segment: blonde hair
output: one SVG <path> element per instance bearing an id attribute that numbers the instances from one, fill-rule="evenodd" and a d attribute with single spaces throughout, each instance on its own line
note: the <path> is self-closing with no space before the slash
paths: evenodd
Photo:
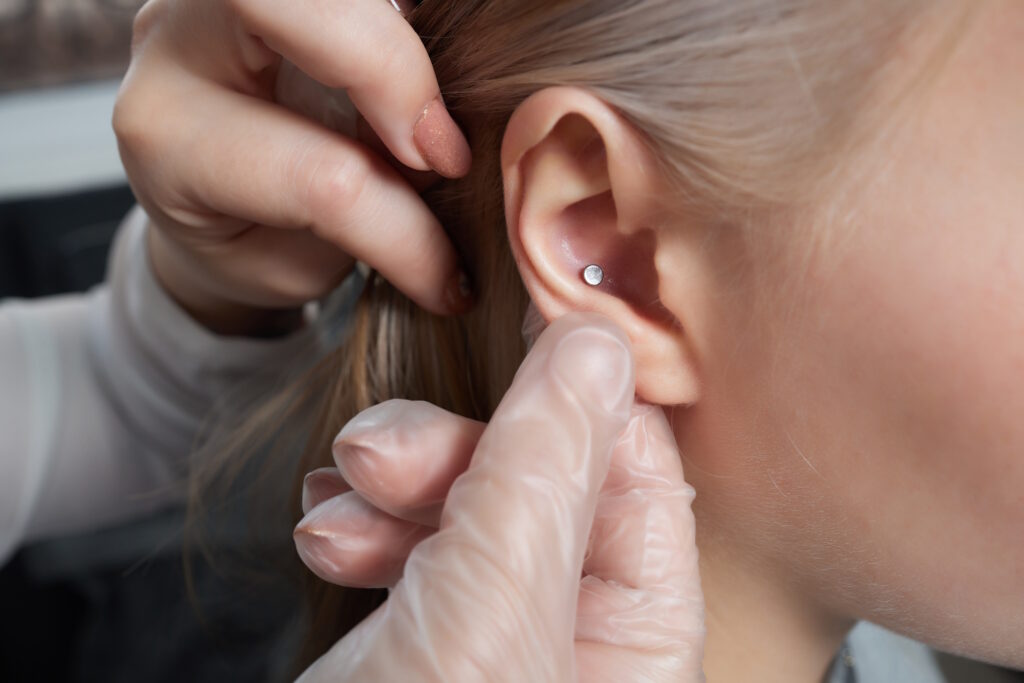
<path id="1" fill-rule="evenodd" d="M 266 531 L 272 546 L 293 557 L 288 524 L 297 521 L 302 474 L 331 462 L 331 441 L 346 421 L 365 408 L 390 398 L 422 399 L 475 419 L 488 420 L 524 355 L 521 327 L 527 299 L 506 242 L 499 154 L 504 128 L 512 112 L 527 96 L 547 86 L 584 87 L 618 110 L 646 139 L 676 191 L 673 199 L 687 214 L 726 230 L 743 230 L 771 213 L 811 204 L 842 171 L 841 160 L 855 142 L 875 83 L 923 1 L 909 0 L 426 0 L 410 17 L 432 56 L 447 104 L 464 129 L 474 151 L 474 169 L 467 179 L 442 183 L 426 195 L 471 269 L 479 300 L 476 311 L 459 319 L 438 319 L 418 309 L 378 276 L 371 276 L 334 351 L 251 415 L 229 443 L 215 439 L 204 449 L 210 475 L 195 478 L 192 514 L 197 520 L 217 512 L 205 504 L 249 466 L 256 477 L 279 491 L 282 479 L 293 482 L 286 515 L 260 496 L 257 506 L 280 522 Z M 305 660 L 317 656 L 382 599 L 311 582 L 312 628 Z M 253 465 L 252 452 L 265 452 L 269 443 L 285 454 Z M 346 596 L 362 603 L 347 613 L 338 604 Z"/>

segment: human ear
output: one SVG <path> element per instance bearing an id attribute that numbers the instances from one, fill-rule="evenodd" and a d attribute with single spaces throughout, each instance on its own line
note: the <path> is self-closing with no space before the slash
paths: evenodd
<path id="1" fill-rule="evenodd" d="M 572 311 L 594 311 L 610 317 L 629 335 L 635 356 L 638 396 L 658 405 L 693 404 L 699 399 L 698 371 L 691 342 L 679 311 L 669 311 L 662 303 L 661 288 L 666 284 L 658 271 L 658 263 L 675 241 L 661 238 L 671 220 L 662 200 L 666 196 L 663 174 L 641 135 L 609 106 L 585 90 L 559 87 L 542 90 L 522 103 L 511 118 L 503 140 L 502 157 L 506 213 L 511 247 L 525 285 L 541 314 L 549 321 Z M 582 274 L 591 263 L 603 269 L 603 281 L 589 285 Z"/>

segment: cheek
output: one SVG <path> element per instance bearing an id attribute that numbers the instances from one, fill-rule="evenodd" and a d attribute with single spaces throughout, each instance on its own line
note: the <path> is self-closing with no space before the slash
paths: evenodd
<path id="1" fill-rule="evenodd" d="M 975 53 L 999 44 L 1005 53 L 972 55 L 953 65 L 934 106 L 922 107 L 921 119 L 882 153 L 888 169 L 861 198 L 858 225 L 844 230 L 825 258 L 816 257 L 796 288 L 780 295 L 769 283 L 788 283 L 793 269 L 786 259 L 762 259 L 765 285 L 749 292 L 752 301 L 763 291 L 776 305 L 759 305 L 746 322 L 728 319 L 708 348 L 730 350 L 705 362 L 708 392 L 695 407 L 675 420 L 688 478 L 697 490 L 698 521 L 713 530 L 703 540 L 742 545 L 742 551 L 757 555 L 837 614 L 871 620 L 946 650 L 1024 668 L 1024 192 L 1023 90 L 1009 85 L 1024 65 L 1024 5 L 994 2 L 1005 11 L 975 44 Z M 780 231 L 778 238 L 789 251 L 793 236 Z"/>
<path id="2" fill-rule="evenodd" d="M 880 229 L 881 221 L 856 228 L 839 261 L 813 271 L 801 316 L 786 330 L 774 377 L 787 408 L 777 419 L 814 463 L 819 477 L 781 446 L 775 479 L 788 477 L 794 490 L 817 491 L 830 511 L 828 535 L 846 539 L 826 561 L 842 564 L 851 586 L 872 586 L 870 596 L 850 591 L 848 608 L 863 610 L 861 615 L 954 649 L 984 628 L 1004 643 L 1024 632 L 1024 376 L 1024 260 L 1024 235 L 991 227 L 966 231 L 940 207 L 900 221 L 898 229 Z M 995 216 L 973 215 L 979 225 L 1000 226 Z M 812 516 L 806 533 L 827 531 Z"/>
<path id="3" fill-rule="evenodd" d="M 802 556 L 820 577 L 840 575 L 849 590 L 836 592 L 820 578 L 820 594 L 845 609 L 946 649 L 980 658 L 1024 666 L 1024 262 L 1024 134 L 1020 125 L 1024 97 L 998 74 L 1019 73 L 1024 64 L 1024 7 L 996 2 L 978 41 L 952 63 L 916 122 L 885 153 L 887 168 L 863 198 L 858 226 L 851 227 L 828 260 L 814 261 L 800 315 L 783 331 L 773 379 L 780 384 L 779 400 L 791 406 L 776 415 L 822 476 L 811 476 L 780 438 L 776 467 L 828 507 L 821 519 L 806 515 L 804 538 L 828 538 L 830 550 Z"/>

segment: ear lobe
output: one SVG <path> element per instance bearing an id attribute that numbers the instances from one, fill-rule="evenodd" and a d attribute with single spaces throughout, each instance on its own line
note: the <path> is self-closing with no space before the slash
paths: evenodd
<path id="1" fill-rule="evenodd" d="M 552 87 L 524 101 L 510 121 L 504 140 L 502 157 L 509 238 L 523 280 L 538 310 L 549 321 L 574 310 L 599 312 L 613 319 L 631 337 L 636 361 L 638 394 L 648 402 L 670 405 L 696 402 L 698 391 L 697 375 L 685 334 L 676 316 L 661 304 L 658 270 L 658 233 L 665 219 L 657 198 L 663 194 L 656 162 L 636 131 L 604 103 L 583 90 Z M 586 282 L 582 273 L 591 264 L 601 266 L 604 278 L 596 287 Z"/>

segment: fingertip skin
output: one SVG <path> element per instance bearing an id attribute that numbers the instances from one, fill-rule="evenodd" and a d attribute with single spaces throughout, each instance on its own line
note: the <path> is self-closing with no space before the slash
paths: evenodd
<path id="1" fill-rule="evenodd" d="M 345 482 L 337 468 L 322 468 L 308 473 L 304 479 L 301 504 L 304 515 L 309 513 L 312 509 L 328 499 L 347 492 L 350 488 Z"/>

